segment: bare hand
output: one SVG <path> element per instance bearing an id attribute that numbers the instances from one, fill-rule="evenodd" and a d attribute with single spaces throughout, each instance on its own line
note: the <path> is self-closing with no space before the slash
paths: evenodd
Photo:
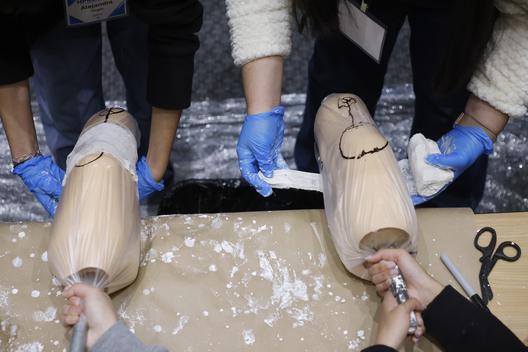
<path id="1" fill-rule="evenodd" d="M 85 315 L 89 328 L 87 336 L 87 346 L 89 350 L 101 336 L 111 327 L 117 322 L 117 316 L 115 312 L 109 296 L 100 289 L 87 285 L 81 284 L 77 284 L 67 288 L 63 291 L 63 296 L 67 299 L 67 303 L 64 307 L 61 319 L 64 326 L 70 327 L 76 324 L 79 320 L 81 313 Z"/>
<path id="2" fill-rule="evenodd" d="M 415 311 L 417 319 L 418 325 L 412 339 L 416 343 L 425 332 L 425 327 L 420 312 L 424 307 L 417 299 L 411 298 L 403 304 L 398 305 L 395 299 L 390 292 L 385 292 L 381 306 L 381 314 L 376 341 L 376 344 L 388 346 L 397 349 L 399 348 L 407 336 L 410 323 L 410 312 Z"/>
<path id="3" fill-rule="evenodd" d="M 376 289 L 379 295 L 383 297 L 390 287 L 391 277 L 395 276 L 396 272 L 396 264 L 405 280 L 409 292 L 409 296 L 417 298 L 425 307 L 442 291 L 443 286 L 436 281 L 430 276 L 424 270 L 412 256 L 404 250 L 396 249 L 383 249 L 372 255 L 367 258 L 367 262 L 369 267 L 368 271 L 372 282 L 376 285 Z"/>

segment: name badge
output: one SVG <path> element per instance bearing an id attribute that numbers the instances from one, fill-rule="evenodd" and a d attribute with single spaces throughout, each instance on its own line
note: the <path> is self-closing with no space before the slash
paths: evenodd
<path id="1" fill-rule="evenodd" d="M 106 21 L 126 16 L 127 14 L 126 0 L 65 0 L 66 10 L 66 21 L 68 26 L 74 26 L 99 22 Z"/>
<path id="2" fill-rule="evenodd" d="M 362 0 L 361 7 L 349 0 L 341 0 L 339 3 L 339 27 L 342 33 L 374 60 L 379 64 L 381 59 L 386 35 L 386 26 L 373 16 L 367 12 L 367 8 L 366 3 Z"/>

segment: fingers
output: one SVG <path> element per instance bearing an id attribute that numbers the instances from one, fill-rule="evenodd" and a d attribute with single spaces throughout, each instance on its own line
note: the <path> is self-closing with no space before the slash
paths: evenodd
<path id="1" fill-rule="evenodd" d="M 72 298 L 72 297 L 76 296 L 79 298 L 84 298 L 94 291 L 95 289 L 96 291 L 99 289 L 83 284 L 77 284 L 66 288 L 63 292 L 63 296 L 68 299 Z"/>
<path id="2" fill-rule="evenodd" d="M 72 304 L 68 304 L 63 307 L 63 312 L 61 316 L 61 321 L 63 326 L 67 327 L 76 324 L 80 318 L 81 313 L 82 311 L 80 306 L 70 305 Z"/>
<path id="3" fill-rule="evenodd" d="M 465 166 L 467 162 L 463 156 L 455 152 L 448 154 L 430 154 L 424 159 L 430 164 L 437 167 L 449 169 L 457 169 L 461 168 Z"/>
<path id="4" fill-rule="evenodd" d="M 246 164 L 246 162 L 241 160 L 240 162 L 240 169 L 242 177 L 252 186 L 255 188 L 258 193 L 265 197 L 272 195 L 272 190 L 271 186 L 259 177 L 257 169 L 254 163 L 250 163 Z"/>
<path id="5" fill-rule="evenodd" d="M 414 206 L 419 205 L 426 202 L 434 197 L 425 197 L 418 195 L 412 195 L 411 198 L 412 202 Z"/>
<path id="6" fill-rule="evenodd" d="M 58 204 L 58 200 L 54 198 L 49 196 L 48 194 L 42 193 L 34 193 L 37 199 L 45 209 L 52 218 L 55 216 L 56 209 Z"/>
<path id="7" fill-rule="evenodd" d="M 289 169 L 289 167 L 285 160 L 284 159 L 282 155 L 282 153 L 279 153 L 277 157 L 276 163 L 276 167 L 279 169 Z"/>
<path id="8" fill-rule="evenodd" d="M 367 262 L 372 263 L 376 263 L 382 260 L 391 261 L 397 264 L 401 257 L 402 256 L 407 255 L 409 254 L 405 251 L 400 249 L 382 249 L 375 253 L 375 254 L 368 256 L 365 258 Z"/>
<path id="9" fill-rule="evenodd" d="M 273 176 L 273 171 L 275 168 L 275 163 L 269 156 L 265 158 L 261 158 L 257 159 L 259 169 L 265 177 L 270 178 Z"/>
<path id="10" fill-rule="evenodd" d="M 415 298 L 409 298 L 406 302 L 400 305 L 399 307 L 402 307 L 407 312 L 410 314 L 410 312 L 415 311 L 421 312 L 424 308 L 421 302 Z"/>

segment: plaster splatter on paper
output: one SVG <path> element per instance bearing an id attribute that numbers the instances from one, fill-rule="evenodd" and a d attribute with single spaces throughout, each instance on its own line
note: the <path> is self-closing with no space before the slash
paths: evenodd
<path id="1" fill-rule="evenodd" d="M 191 237 L 185 237 L 184 241 L 184 245 L 189 248 L 190 248 L 194 247 L 196 239 Z"/>
<path id="2" fill-rule="evenodd" d="M 25 238 L 26 237 L 26 233 L 23 231 L 22 231 L 18 233 L 18 237 L 21 239 Z"/>
<path id="3" fill-rule="evenodd" d="M 174 257 L 175 257 L 173 252 L 171 251 L 164 253 L 161 257 L 162 262 L 165 263 L 171 263 Z"/>
<path id="4" fill-rule="evenodd" d="M 40 295 L 40 291 L 36 290 L 32 290 L 31 295 L 31 297 L 36 298 L 38 298 Z"/>
<path id="5" fill-rule="evenodd" d="M 142 309 L 135 311 L 131 311 L 127 310 L 127 305 L 123 302 L 118 309 L 117 314 L 132 330 L 135 330 L 136 326 L 141 326 L 145 325 L 145 319 L 146 321 L 145 315 Z"/>
<path id="6" fill-rule="evenodd" d="M 50 322 L 54 320 L 56 316 L 57 309 L 55 307 L 51 306 L 44 311 L 38 310 L 40 311 L 35 311 L 33 314 L 33 320 L 37 322 Z"/>
<path id="7" fill-rule="evenodd" d="M 216 272 L 217 270 L 217 266 L 215 264 L 211 264 L 209 267 L 209 271 L 212 272 Z"/>
<path id="8" fill-rule="evenodd" d="M 41 259 L 42 261 L 47 262 L 48 262 L 48 254 L 46 250 L 43 254 L 42 252 Z"/>
<path id="9" fill-rule="evenodd" d="M 364 330 L 358 330 L 357 333 L 357 337 L 361 339 L 361 340 L 365 340 L 365 334 Z"/>
<path id="10" fill-rule="evenodd" d="M 369 298 L 369 296 L 365 290 L 362 294 L 361 299 L 363 301 L 367 301 Z"/>
<path id="11" fill-rule="evenodd" d="M 153 328 L 153 330 L 157 333 L 163 332 L 162 331 L 163 329 L 161 325 L 155 325 Z"/>
<path id="12" fill-rule="evenodd" d="M 23 264 L 23 260 L 19 257 L 18 256 L 16 257 L 12 260 L 12 266 L 16 268 L 20 268 Z"/>
<path id="13" fill-rule="evenodd" d="M 189 316 L 184 315 L 179 318 L 177 325 L 173 331 L 172 330 L 172 335 L 176 335 L 181 331 L 182 331 L 185 326 L 189 321 Z"/>
<path id="14" fill-rule="evenodd" d="M 220 216 L 218 216 L 214 218 L 211 223 L 211 227 L 215 229 L 220 229 L 218 228 L 222 227 L 223 223 L 222 219 L 220 219 Z"/>
<path id="15" fill-rule="evenodd" d="M 243 330 L 242 334 L 244 342 L 247 345 L 253 345 L 255 342 L 255 337 L 253 331 L 254 330 L 248 329 L 247 330 Z"/>
<path id="16" fill-rule="evenodd" d="M 44 349 L 43 345 L 39 342 L 34 342 L 30 343 L 27 343 L 22 345 L 17 348 L 15 352 L 40 352 L 44 351 Z"/>
<path id="17" fill-rule="evenodd" d="M 0 287 L 0 307 L 7 307 L 9 303 L 9 290 L 2 287 Z"/>

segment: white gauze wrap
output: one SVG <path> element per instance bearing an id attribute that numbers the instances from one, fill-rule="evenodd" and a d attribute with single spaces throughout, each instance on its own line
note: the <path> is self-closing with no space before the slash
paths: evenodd
<path id="1" fill-rule="evenodd" d="M 288 169 L 278 169 L 273 171 L 273 176 L 270 178 L 265 177 L 260 171 L 258 175 L 260 178 L 269 184 L 273 188 L 286 189 L 290 188 L 322 192 L 322 179 L 320 174 Z"/>
<path id="2" fill-rule="evenodd" d="M 81 159 L 89 155 L 103 152 L 111 155 L 117 159 L 123 166 L 127 170 L 133 175 L 137 182 L 137 177 L 135 171 L 135 167 L 137 160 L 137 143 L 135 137 L 131 131 L 126 128 L 108 121 L 108 122 L 95 125 L 82 133 L 77 142 L 74 148 L 67 158 L 67 168 L 63 183 L 64 186 L 70 172 Z"/>
<path id="3" fill-rule="evenodd" d="M 454 175 L 452 170 L 440 168 L 429 164 L 425 159 L 430 154 L 440 154 L 439 148 L 436 142 L 426 138 L 421 134 L 414 134 L 410 140 L 408 146 L 408 154 L 410 170 L 413 177 L 416 190 L 419 195 L 427 197 L 435 194 L 444 188 L 448 184 L 453 181 Z"/>

